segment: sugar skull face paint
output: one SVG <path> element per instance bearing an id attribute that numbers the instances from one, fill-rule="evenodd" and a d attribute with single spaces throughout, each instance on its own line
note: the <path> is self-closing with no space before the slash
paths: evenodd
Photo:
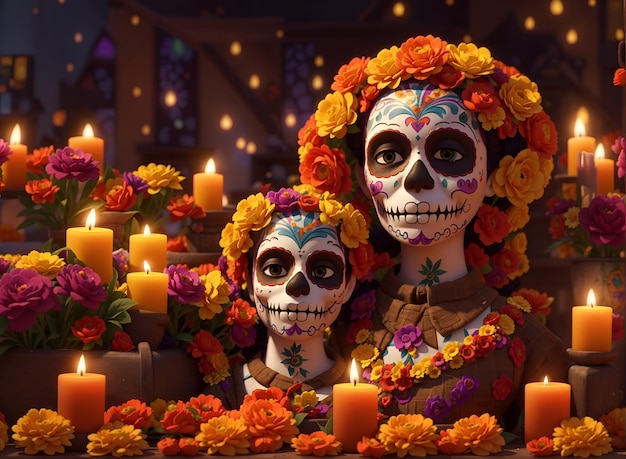
<path id="1" fill-rule="evenodd" d="M 346 275 L 346 255 L 340 242 L 336 227 L 322 224 L 317 213 L 296 211 L 291 214 L 279 214 L 273 218 L 272 223 L 264 230 L 253 266 L 253 293 L 259 317 L 272 333 L 291 336 L 295 339 L 310 337 L 322 332 L 337 319 L 342 305 L 348 300 L 354 287 L 354 278 Z"/>
<path id="2" fill-rule="evenodd" d="M 365 140 L 365 179 L 373 198 L 378 216 L 384 228 L 401 243 L 419 245 L 435 244 L 463 231 L 478 210 L 488 190 L 486 148 L 475 115 L 465 108 L 459 96 L 451 91 L 444 91 L 427 84 L 405 84 L 395 91 L 380 98 L 374 105 L 368 119 Z"/>

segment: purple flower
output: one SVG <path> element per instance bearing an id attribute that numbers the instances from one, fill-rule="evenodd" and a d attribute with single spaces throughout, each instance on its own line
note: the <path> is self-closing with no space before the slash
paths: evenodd
<path id="1" fill-rule="evenodd" d="M 597 195 L 590 203 L 589 207 L 581 209 L 579 215 L 580 225 L 583 230 L 589 234 L 590 239 L 593 244 L 603 245 L 607 244 L 616 247 L 624 246 L 626 226 L 626 207 L 620 197 L 616 195 L 607 196 L 605 195 Z"/>
<path id="2" fill-rule="evenodd" d="M 121 248 L 113 251 L 113 259 L 114 265 L 117 271 L 118 277 L 118 282 L 123 283 L 129 270 L 129 252 L 125 249 Z"/>
<path id="3" fill-rule="evenodd" d="M 422 336 L 423 336 L 421 329 L 412 324 L 406 325 L 408 326 L 403 327 L 396 332 L 393 339 L 394 345 L 399 349 L 409 349 L 412 347 L 418 348 L 423 342 Z"/>
<path id="4" fill-rule="evenodd" d="M 237 324 L 230 325 L 229 332 L 230 340 L 236 347 L 242 348 L 250 346 L 254 344 L 256 339 L 256 329 L 253 327 L 247 328 L 247 329 Z"/>
<path id="5" fill-rule="evenodd" d="M 131 172 L 124 172 L 122 177 L 124 182 L 131 186 L 135 195 L 140 195 L 149 188 L 149 184 L 142 178 L 136 175 Z"/>
<path id="6" fill-rule="evenodd" d="M 617 167 L 618 165 L 618 177 L 623 178 L 626 174 L 626 139 L 623 135 L 616 138 L 614 143 L 611 148 L 614 153 L 618 156 Z"/>
<path id="7" fill-rule="evenodd" d="M 58 285 L 54 289 L 54 293 L 61 295 L 69 296 L 72 300 L 81 304 L 85 307 L 92 310 L 97 310 L 102 302 L 107 298 L 107 291 L 102 284 L 100 276 L 90 268 L 77 265 L 65 265 L 59 272 L 56 277 Z"/>
<path id="8" fill-rule="evenodd" d="M 504 334 L 503 333 L 500 337 L 500 339 L 496 341 L 496 347 L 497 349 L 501 349 L 505 347 L 508 343 L 508 336 Z"/>
<path id="9" fill-rule="evenodd" d="M 0 139 L 0 165 L 4 163 L 9 160 L 9 156 L 13 154 L 13 152 L 9 145 L 4 139 Z"/>
<path id="10" fill-rule="evenodd" d="M 464 375 L 457 383 L 455 387 L 451 392 L 451 396 L 452 402 L 458 405 L 465 403 L 469 397 L 471 395 L 478 390 L 479 386 L 479 380 L 468 376 Z"/>
<path id="11" fill-rule="evenodd" d="M 297 208 L 298 208 L 298 201 L 301 194 L 290 188 L 286 188 L 282 187 L 277 191 L 269 191 L 266 196 L 266 197 L 271 203 L 275 204 L 276 210 L 280 212 L 291 212 Z"/>
<path id="12" fill-rule="evenodd" d="M 565 213 L 568 209 L 572 207 L 577 205 L 576 200 L 567 199 L 563 199 L 556 203 L 551 209 L 546 212 L 546 215 L 557 215 Z"/>
<path id="13" fill-rule="evenodd" d="M 0 276 L 6 273 L 10 267 L 11 265 L 9 261 L 4 258 L 0 257 Z"/>
<path id="14" fill-rule="evenodd" d="M 375 290 L 372 290 L 361 295 L 354 299 L 351 305 L 351 319 L 368 319 L 370 318 L 375 307 L 376 297 Z"/>
<path id="15" fill-rule="evenodd" d="M 170 265 L 164 271 L 169 275 L 168 294 L 181 304 L 186 304 L 197 303 L 201 301 L 205 292 L 205 287 L 202 283 L 197 273 L 190 271 L 183 267 L 178 267 L 174 265 Z"/>
<path id="16" fill-rule="evenodd" d="M 60 305 L 52 287 L 52 281 L 34 270 L 15 268 L 4 275 L 0 280 L 0 316 L 8 317 L 9 323 L 7 328 L 8 332 L 22 332 L 27 330 L 35 323 L 37 314 L 41 312 L 46 312 L 52 309 L 59 310 Z"/>
<path id="17" fill-rule="evenodd" d="M 80 182 L 84 182 L 90 180 L 97 180 L 99 177 L 98 161 L 92 159 L 92 155 L 84 152 L 79 149 L 75 150 L 69 147 L 61 149 L 57 149 L 55 154 L 48 157 L 49 162 L 46 166 L 46 172 L 52 176 L 59 180 L 68 179 L 75 179 Z"/>
<path id="18" fill-rule="evenodd" d="M 436 422 L 441 422 L 449 416 L 451 409 L 451 401 L 446 399 L 438 394 L 427 399 L 426 404 L 424 410 L 424 414 L 428 417 L 432 419 Z"/>

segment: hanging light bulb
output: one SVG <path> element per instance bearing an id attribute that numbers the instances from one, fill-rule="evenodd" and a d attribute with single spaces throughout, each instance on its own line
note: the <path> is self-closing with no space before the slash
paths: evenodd
<path id="1" fill-rule="evenodd" d="M 577 43 L 578 39 L 578 34 L 576 30 L 577 29 L 572 28 L 567 31 L 565 38 L 567 43 L 571 45 Z"/>
<path id="2" fill-rule="evenodd" d="M 561 0 L 551 0 L 550 5 L 550 11 L 552 15 L 557 16 L 558 16 L 562 14 L 564 10 L 564 6 Z"/>
<path id="3" fill-rule="evenodd" d="M 527 16 L 524 21 L 524 28 L 529 31 L 534 29 L 535 27 L 535 20 L 533 16 Z"/>

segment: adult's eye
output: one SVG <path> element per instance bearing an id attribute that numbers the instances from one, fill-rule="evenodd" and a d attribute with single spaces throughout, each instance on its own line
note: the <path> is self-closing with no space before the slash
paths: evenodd
<path id="1" fill-rule="evenodd" d="M 279 284 L 285 281 L 292 269 L 294 264 L 294 259 L 292 254 L 284 249 L 280 248 L 272 248 L 257 255 L 256 266 L 256 275 L 258 280 L 262 283 L 269 285 Z"/>
<path id="2" fill-rule="evenodd" d="M 399 163 L 405 158 L 396 151 L 392 149 L 388 149 L 386 145 L 382 148 L 377 150 L 374 155 L 374 159 L 377 164 L 385 166 L 394 165 Z"/>
<path id="3" fill-rule="evenodd" d="M 313 267 L 311 274 L 313 278 L 326 279 L 332 277 L 335 273 L 334 269 L 328 266 L 315 266 L 317 267 Z"/>
<path id="4" fill-rule="evenodd" d="M 426 150 L 427 156 L 431 165 L 436 172 L 449 177 L 466 175 L 472 171 L 476 162 L 476 147 L 474 142 L 463 132 L 453 129 L 443 129 L 431 132 L 426 140 Z"/>
<path id="5" fill-rule="evenodd" d="M 270 259 L 265 262 L 261 268 L 261 272 L 268 277 L 277 278 L 284 276 L 289 272 L 284 265 L 278 260 L 274 259 Z"/>
<path id="6" fill-rule="evenodd" d="M 435 151 L 434 158 L 444 161 L 449 162 L 454 162 L 459 161 L 463 159 L 464 155 L 458 151 L 452 148 L 445 148 L 445 147 Z"/>

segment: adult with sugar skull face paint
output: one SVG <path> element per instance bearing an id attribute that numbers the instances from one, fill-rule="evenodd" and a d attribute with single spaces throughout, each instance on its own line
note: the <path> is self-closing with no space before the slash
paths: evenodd
<path id="1" fill-rule="evenodd" d="M 357 57 L 339 69 L 329 92 L 298 135 L 301 182 L 319 192 L 329 191 L 358 203 L 351 193 L 368 195 L 381 228 L 400 246 L 399 264 L 386 272 L 376 293 L 376 308 L 369 320 L 335 325 L 346 327 L 343 333 L 332 333 L 331 338 L 350 337 L 332 344 L 359 360 L 367 379 L 380 387 L 380 409 L 386 414 L 423 413 L 438 422 L 450 422 L 474 414 L 491 413 L 511 428 L 517 420 L 526 381 L 566 380 L 568 360 L 564 344 L 532 314 L 526 291 L 514 291 L 520 276 L 528 270 L 525 234 L 520 231 L 529 219 L 528 204 L 542 196 L 553 169 L 552 157 L 557 149 L 556 129 L 541 105 L 541 96 L 535 83 L 515 69 L 493 59 L 489 50 L 470 43 L 452 44 L 430 35 L 411 38 L 398 46 L 383 49 L 373 58 Z"/>

